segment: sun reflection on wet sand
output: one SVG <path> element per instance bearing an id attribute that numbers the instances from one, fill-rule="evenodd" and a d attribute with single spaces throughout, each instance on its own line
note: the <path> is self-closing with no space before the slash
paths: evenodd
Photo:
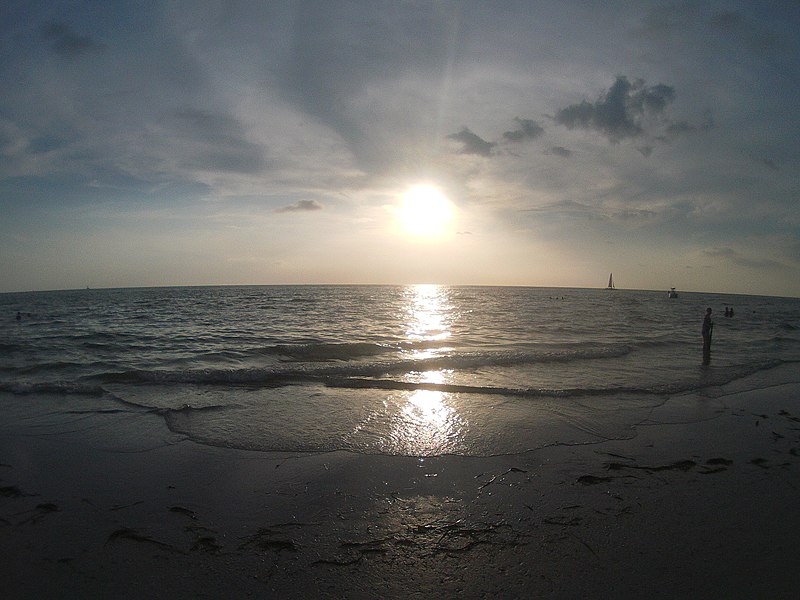
<path id="1" fill-rule="evenodd" d="M 454 394 L 428 390 L 417 390 L 393 395 L 391 403 L 396 411 L 390 419 L 388 435 L 393 452 L 407 455 L 420 456 L 431 456 L 463 451 L 464 435 L 466 424 L 453 406 Z"/>

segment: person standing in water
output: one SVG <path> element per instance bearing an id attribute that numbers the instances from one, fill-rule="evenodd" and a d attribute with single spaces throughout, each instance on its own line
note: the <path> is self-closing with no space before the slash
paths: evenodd
<path id="1" fill-rule="evenodd" d="M 713 330 L 713 323 L 711 319 L 712 310 L 709 306 L 706 311 L 702 326 L 703 348 L 703 364 L 707 366 L 710 362 L 710 353 L 711 341 Z"/>

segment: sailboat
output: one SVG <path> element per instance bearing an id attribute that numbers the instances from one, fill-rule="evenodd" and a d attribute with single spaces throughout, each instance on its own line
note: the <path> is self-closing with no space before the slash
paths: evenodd
<path id="1" fill-rule="evenodd" d="M 613 282 L 613 273 L 610 273 L 609 278 L 608 285 L 606 289 L 612 290 L 616 288 L 614 287 Z"/>

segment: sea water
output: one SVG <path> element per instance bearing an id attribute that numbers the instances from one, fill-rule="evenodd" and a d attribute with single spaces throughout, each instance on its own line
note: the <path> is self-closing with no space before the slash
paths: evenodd
<path id="1" fill-rule="evenodd" d="M 424 457 L 443 454 L 484 455 L 515 453 L 554 444 L 579 444 L 629 437 L 651 411 L 676 395 L 692 392 L 710 397 L 719 386 L 758 373 L 767 382 L 777 367 L 800 373 L 800 299 L 692 293 L 672 299 L 664 292 L 626 290 L 415 285 L 411 286 L 271 286 L 110 289 L 0 294 L 0 410 L 8 415 L 21 408 L 77 424 L 109 414 L 158 419 L 173 435 L 205 444 L 261 451 L 318 452 L 339 450 Z M 711 365 L 702 365 L 701 324 L 707 305 L 715 310 Z M 114 437 L 113 425 L 94 435 Z M 729 305 L 735 316 L 724 316 Z"/>

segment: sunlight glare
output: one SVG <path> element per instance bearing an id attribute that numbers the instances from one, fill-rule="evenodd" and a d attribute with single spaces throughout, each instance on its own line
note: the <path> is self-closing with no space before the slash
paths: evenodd
<path id="1" fill-rule="evenodd" d="M 410 188 L 403 196 L 398 212 L 399 218 L 408 233 L 421 237 L 431 237 L 443 235 L 447 231 L 447 227 L 453 217 L 453 208 L 451 203 L 439 189 L 430 185 L 417 185 Z"/>

